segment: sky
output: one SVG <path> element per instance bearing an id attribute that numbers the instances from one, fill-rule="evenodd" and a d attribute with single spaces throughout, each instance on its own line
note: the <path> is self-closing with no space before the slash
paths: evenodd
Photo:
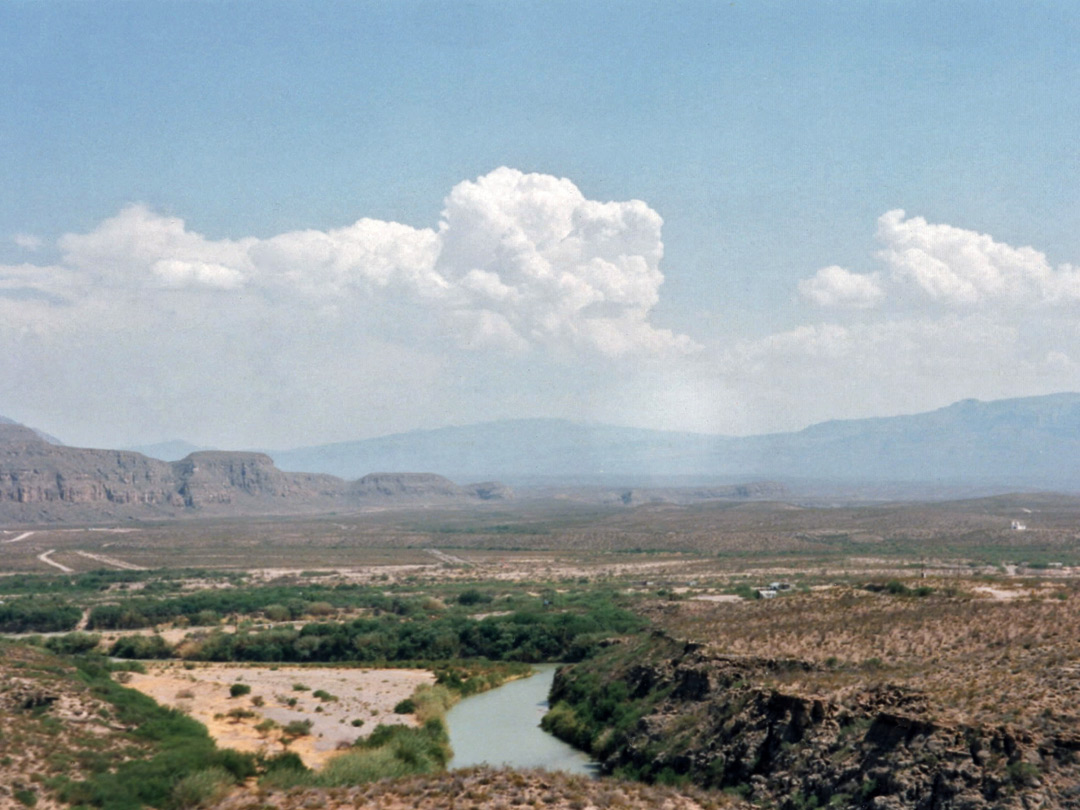
<path id="1" fill-rule="evenodd" d="M 15 0 L 0 4 L 0 413 L 82 446 L 127 446 L 178 438 L 218 448 L 284 448 L 510 418 L 541 417 L 731 435 L 796 430 L 821 420 L 913 413 L 971 397 L 985 400 L 1080 389 L 1080 12 L 1072 2 L 888 2 L 615 0 L 575 2 L 274 2 L 64 2 Z"/>

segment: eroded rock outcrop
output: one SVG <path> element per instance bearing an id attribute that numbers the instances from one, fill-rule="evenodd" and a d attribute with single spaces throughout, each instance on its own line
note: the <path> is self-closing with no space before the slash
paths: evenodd
<path id="1" fill-rule="evenodd" d="M 231 503 L 237 498 L 243 496 L 274 499 L 285 498 L 334 498 L 344 495 L 344 482 L 331 476 L 294 473 L 286 473 L 276 468 L 269 456 L 260 453 L 208 451 L 194 453 L 171 465 L 179 484 L 179 493 L 187 506 L 215 503 Z"/>
<path id="2" fill-rule="evenodd" d="M 552 691 L 553 710 L 544 721 L 549 728 L 602 760 L 604 770 L 651 780 L 686 777 L 696 784 L 736 790 L 754 801 L 790 810 L 814 806 L 864 807 L 877 810 L 971 808 L 1080 807 L 1080 736 L 1045 736 L 1010 726 L 978 727 L 936 722 L 925 697 L 897 685 L 874 684 L 836 701 L 787 691 L 782 686 L 790 672 L 811 670 L 811 664 L 792 660 L 722 656 L 693 644 L 685 645 L 658 634 L 646 642 L 633 641 L 607 649 L 596 658 L 558 671 Z"/>
<path id="3" fill-rule="evenodd" d="M 0 501 L 24 504 L 88 504 L 98 502 L 121 504 L 179 505 L 183 502 L 177 494 L 174 471 L 170 465 L 132 452 L 72 448 L 48 444 L 32 431 L 19 425 L 0 425 Z"/>
<path id="4" fill-rule="evenodd" d="M 496 482 L 462 487 L 440 476 L 431 474 L 374 474 L 352 483 L 327 475 L 286 472 L 277 468 L 269 456 L 261 453 L 208 451 L 193 453 L 178 462 L 163 462 L 135 452 L 76 448 L 52 444 L 22 425 L 0 423 L 0 519 L 22 522 L 35 522 L 160 518 L 196 514 L 224 515 L 317 513 L 372 504 L 470 503 L 509 497 L 509 490 Z"/>
<path id="5" fill-rule="evenodd" d="M 511 488 L 497 482 L 489 482 L 460 486 L 440 475 L 429 473 L 372 473 L 350 484 L 350 495 L 363 500 L 378 499 L 400 501 L 429 502 L 433 503 L 475 500 L 502 500 L 512 498 Z"/>

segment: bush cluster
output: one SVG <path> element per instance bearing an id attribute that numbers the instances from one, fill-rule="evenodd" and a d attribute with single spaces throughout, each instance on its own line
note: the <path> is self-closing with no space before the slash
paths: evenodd
<path id="1" fill-rule="evenodd" d="M 480 658 L 501 661 L 536 662 L 558 660 L 580 660 L 604 637 L 613 633 L 623 633 L 638 627 L 641 621 L 631 613 L 603 603 L 583 612 L 520 612 L 477 620 L 462 616 L 416 619 L 407 619 L 395 615 L 358 619 L 345 623 L 310 623 L 301 628 L 281 627 L 258 631 L 216 632 L 195 643 L 185 645 L 182 655 L 195 660 L 277 662 L 352 662 L 437 661 Z M 173 652 L 159 636 L 121 638 L 110 651 L 113 656 L 132 658 L 168 657 Z"/>
<path id="2" fill-rule="evenodd" d="M 44 599 L 38 597 L 18 599 L 0 604 L 0 632 L 9 633 L 42 632 L 61 632 L 73 630 L 80 620 L 82 613 L 78 608 L 50 598 Z"/>

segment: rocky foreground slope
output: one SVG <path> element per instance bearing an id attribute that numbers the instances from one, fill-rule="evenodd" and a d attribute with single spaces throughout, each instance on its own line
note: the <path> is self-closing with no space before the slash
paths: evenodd
<path id="1" fill-rule="evenodd" d="M 1080 808 L 1080 731 L 1075 722 L 1075 704 L 1067 699 L 1027 720 L 1011 708 L 1009 690 L 1003 686 L 991 720 L 947 714 L 940 693 L 917 688 L 879 661 L 853 667 L 839 662 L 723 653 L 715 647 L 677 640 L 659 630 L 652 638 L 614 644 L 596 658 L 559 671 L 553 689 L 554 708 L 545 719 L 545 727 L 601 759 L 605 772 L 664 782 L 687 780 L 697 785 L 734 791 L 756 803 L 791 810 L 822 806 L 873 808 L 877 810 L 969 808 Z M 928 648 L 926 666 L 931 673 L 941 663 Z M 947 682 L 951 673 L 942 669 L 937 676 Z M 833 675 L 833 669 L 851 668 L 851 672 Z"/>
<path id="2" fill-rule="evenodd" d="M 0 424 L 0 520 L 27 523 L 105 519 L 150 519 L 194 515 L 228 516 L 232 515 L 313 513 L 396 503 L 465 503 L 510 497 L 510 491 L 495 482 L 462 487 L 438 475 L 401 473 L 368 476 L 353 483 L 328 475 L 284 472 L 276 467 L 270 457 L 261 453 L 208 451 L 193 453 L 178 462 L 162 462 L 134 452 L 64 447 L 52 444 L 21 425 Z"/>
<path id="3" fill-rule="evenodd" d="M 597 780 L 556 772 L 482 768 L 380 781 L 352 788 L 263 791 L 238 790 L 219 804 L 213 805 L 213 810 L 348 810 L 507 810 L 511 808 L 544 808 L 551 810 L 718 810 L 725 808 L 744 810 L 750 806 L 734 796 L 682 788 L 658 787 L 616 780 Z"/>

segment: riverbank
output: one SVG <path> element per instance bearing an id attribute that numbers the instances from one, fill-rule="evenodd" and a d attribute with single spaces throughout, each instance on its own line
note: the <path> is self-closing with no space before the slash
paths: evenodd
<path id="1" fill-rule="evenodd" d="M 414 695 L 419 686 L 435 684 L 436 676 L 429 670 L 406 669 L 330 668 L 220 664 L 184 664 L 172 662 L 144 662 L 145 674 L 131 673 L 125 677 L 127 684 L 162 704 L 184 712 L 205 725 L 218 746 L 270 756 L 290 751 L 298 755 L 306 767 L 320 769 L 340 748 L 351 746 L 356 739 L 368 736 L 379 724 L 418 725 L 414 715 L 394 713 L 395 706 Z M 290 734 L 287 730 L 299 731 L 306 726 L 304 734 Z"/>

